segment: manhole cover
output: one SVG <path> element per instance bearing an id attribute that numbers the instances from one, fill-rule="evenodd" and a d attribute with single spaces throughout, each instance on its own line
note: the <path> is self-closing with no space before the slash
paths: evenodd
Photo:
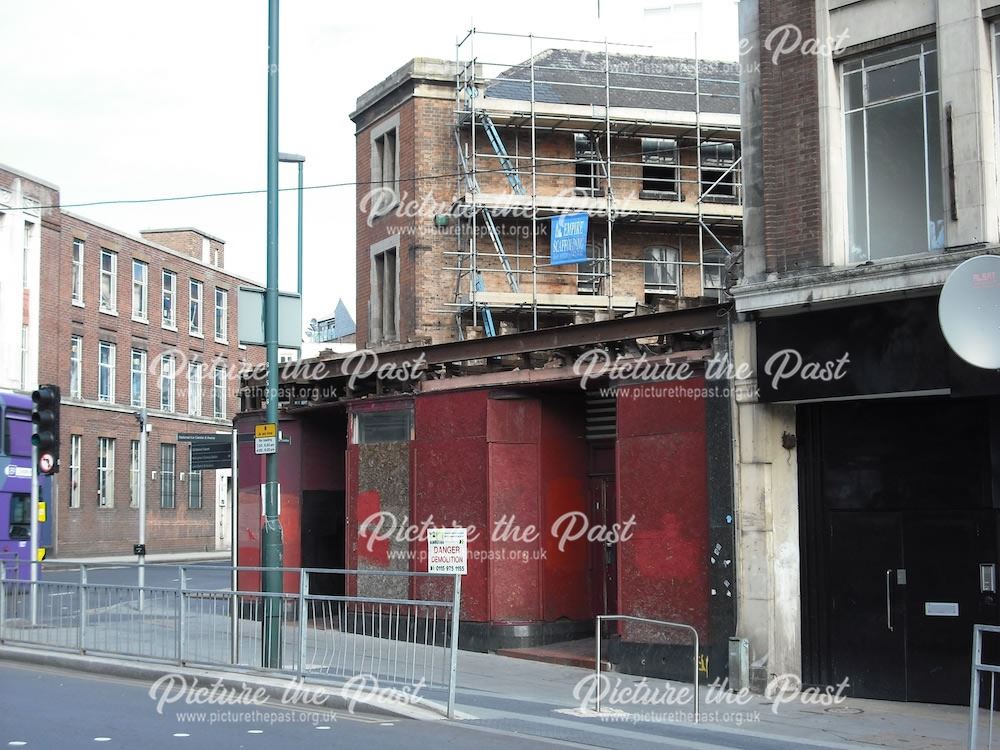
<path id="1" fill-rule="evenodd" d="M 864 713 L 863 709 L 844 706 L 833 706 L 825 709 L 825 712 L 840 715 L 855 715 Z"/>

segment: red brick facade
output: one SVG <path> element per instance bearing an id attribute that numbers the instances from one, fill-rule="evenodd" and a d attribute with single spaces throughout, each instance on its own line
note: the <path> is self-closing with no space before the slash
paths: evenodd
<path id="1" fill-rule="evenodd" d="M 812 54 L 782 54 L 774 61 L 764 45 L 770 33 L 777 27 L 790 23 L 798 25 L 804 39 L 813 39 L 816 35 L 815 6 L 794 0 L 772 0 L 760 5 L 760 24 L 757 44 L 761 50 L 760 71 L 760 100 L 766 104 L 762 108 L 763 174 L 765 268 L 768 273 L 785 274 L 822 265 L 822 235 L 819 101 L 817 60 Z"/>
<path id="2" fill-rule="evenodd" d="M 395 88 L 381 84 L 359 100 L 359 109 L 352 116 L 356 125 L 357 206 L 356 211 L 356 315 L 359 347 L 379 348 L 449 341 L 458 338 L 456 297 L 458 253 L 467 252 L 472 225 L 452 209 L 464 200 L 468 188 L 461 175 L 455 136 L 454 79 L 444 77 L 425 79 L 414 73 L 414 78 L 393 80 Z M 693 214 L 699 195 L 697 184 L 683 184 L 681 200 L 693 213 L 686 221 L 645 222 L 631 219 L 616 223 L 612 232 L 614 261 L 613 294 L 634 297 L 645 312 L 703 304 L 697 222 Z M 371 336 L 369 304 L 372 286 L 371 247 L 399 235 L 398 339 L 385 342 Z M 538 128 L 535 134 L 538 167 L 537 192 L 539 196 L 573 195 L 576 182 L 574 133 Z M 399 203 L 381 215 L 371 213 L 372 137 L 397 118 Z M 642 188 L 642 138 L 612 135 L 615 200 L 636 200 Z M 646 248 L 664 245 L 678 248 L 684 264 L 677 295 L 646 295 L 643 260 Z M 496 221 L 522 291 L 531 289 L 531 219 L 497 216 Z M 539 294 L 577 294 L 577 276 L 567 268 L 548 267 L 549 243 L 547 218 L 539 218 L 536 254 L 539 271 L 534 285 Z M 478 181 L 482 194 L 509 195 L 511 190 L 481 126 L 477 126 Z M 484 271 L 485 290 L 493 292 L 510 291 L 498 257 L 479 217 L 477 227 L 477 268 Z M 533 328 L 532 313 L 493 310 L 499 334 Z M 530 154 L 530 128 L 501 128 L 501 135 L 509 154 Z M 695 181 L 697 158 L 690 126 L 680 148 L 680 163 L 691 169 L 679 173 L 682 179 Z M 599 245 L 607 236 L 607 219 L 599 214 L 606 199 L 594 198 L 590 221 L 590 242 Z M 564 311 L 539 326 L 594 320 L 594 309 L 582 309 L 575 316 Z M 728 248 L 740 243 L 739 224 L 712 228 Z M 463 146 L 472 152 L 470 128 L 464 127 L 460 133 Z M 527 193 L 531 193 L 530 176 L 522 164 L 520 171 Z M 464 336 L 484 335 L 465 321 Z M 717 247 L 707 234 L 702 237 L 706 253 Z M 434 220 L 438 214 L 447 214 L 448 225 L 439 227 Z M 466 274 L 458 291 L 467 294 L 470 281 Z M 704 296 L 716 300 L 717 292 L 710 290 Z M 545 272 L 563 270 L 562 276 Z"/>
<path id="3" fill-rule="evenodd" d="M 127 235 L 58 209 L 59 192 L 23 176 L 0 170 L 0 189 L 21 178 L 24 194 L 41 202 L 42 210 L 38 382 L 58 384 L 62 391 L 60 461 L 50 513 L 55 523 L 51 555 L 130 554 L 138 533 L 138 508 L 131 491 L 131 442 L 140 440 L 132 397 L 132 350 L 146 352 L 145 401 L 152 430 L 148 433 L 146 466 L 147 548 L 150 553 L 215 550 L 227 537 L 228 498 L 216 503 L 216 471 L 202 471 L 200 505 L 192 491 L 188 443 L 177 442 L 178 432 L 228 433 L 239 406 L 238 370 L 246 364 L 263 362 L 263 348 L 237 345 L 238 286 L 248 283 L 212 264 L 224 262 L 223 241 L 191 229 L 149 234 L 156 242 Z M 100 504 L 98 488 L 98 455 L 100 438 L 114 439 L 113 503 Z M 116 254 L 116 310 L 100 310 L 102 248 Z M 113 398 L 108 402 L 99 399 L 99 350 L 101 342 L 115 345 Z M 161 507 L 161 445 L 175 445 L 173 508 Z M 167 351 L 175 356 L 174 407 L 170 412 L 161 409 L 160 356 Z M 145 320 L 133 315 L 133 260 L 147 264 Z M 164 270 L 176 274 L 174 302 L 176 328 L 163 326 L 162 293 Z M 190 415 L 188 362 L 202 362 L 200 416 Z M 83 241 L 83 301 L 73 301 L 73 242 Z M 201 334 L 189 330 L 191 280 L 202 282 Z M 223 366 L 225 393 L 224 415 L 214 416 L 214 366 Z M 80 336 L 80 394 L 71 389 L 71 339 Z M 216 329 L 216 288 L 226 292 L 226 327 L 220 336 Z M 72 436 L 80 436 L 79 466 L 73 465 Z"/>

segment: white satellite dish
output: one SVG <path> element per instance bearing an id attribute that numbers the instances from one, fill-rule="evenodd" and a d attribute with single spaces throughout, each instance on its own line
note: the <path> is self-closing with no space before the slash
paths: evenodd
<path id="1" fill-rule="evenodd" d="M 951 348 L 961 359 L 977 367 L 989 369 L 1000 369 L 1000 256 L 985 255 L 972 258 L 960 264 L 950 275 L 944 285 L 939 299 L 939 320 L 944 337 Z"/>

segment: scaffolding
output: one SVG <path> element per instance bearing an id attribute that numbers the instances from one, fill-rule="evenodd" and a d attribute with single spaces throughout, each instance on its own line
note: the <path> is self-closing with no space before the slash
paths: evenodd
<path id="1" fill-rule="evenodd" d="M 530 313 L 532 330 L 540 328 L 540 317 L 582 313 L 609 317 L 635 313 L 647 296 L 674 298 L 680 307 L 684 298 L 722 297 L 728 247 L 720 236 L 739 237 L 742 215 L 739 143 L 739 86 L 737 64 L 700 60 L 696 43 L 694 58 L 656 57 L 641 45 L 472 30 L 456 42 L 454 131 L 459 173 L 457 213 L 462 218 L 454 251 L 446 251 L 446 271 L 455 272 L 454 312 L 460 339 L 467 323 L 495 336 L 499 318 Z M 550 216 L 572 212 L 587 212 L 595 241 L 588 245 L 588 262 L 574 270 L 549 264 L 548 251 L 542 245 Z M 634 257 L 635 251 L 614 253 L 622 232 L 660 232 L 678 246 L 665 257 Z M 482 54 L 483 41 L 524 49 L 519 62 L 503 63 Z M 632 296 L 619 279 L 631 269 L 654 288 Z M 573 154 L 561 154 L 558 139 L 573 144 Z"/>

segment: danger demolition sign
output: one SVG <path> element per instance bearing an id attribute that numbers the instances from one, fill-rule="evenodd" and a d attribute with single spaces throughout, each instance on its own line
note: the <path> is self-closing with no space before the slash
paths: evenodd
<path id="1" fill-rule="evenodd" d="M 432 573 L 459 574 L 464 576 L 467 572 L 467 528 L 446 527 L 428 529 L 428 571 Z"/>

